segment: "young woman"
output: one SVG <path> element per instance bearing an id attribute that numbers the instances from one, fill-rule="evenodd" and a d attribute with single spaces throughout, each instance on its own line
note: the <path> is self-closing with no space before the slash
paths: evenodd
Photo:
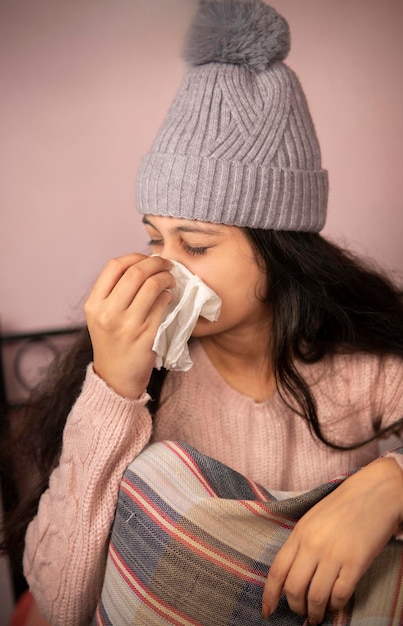
<path id="1" fill-rule="evenodd" d="M 53 381 L 52 389 L 32 404 L 40 479 L 38 483 L 39 508 L 31 507 L 22 520 L 22 529 L 34 515 L 27 532 L 24 561 L 26 576 L 43 614 L 53 625 L 85 624 L 91 621 L 100 595 L 119 486 L 125 468 L 151 442 L 181 440 L 267 488 L 290 491 L 307 490 L 355 468 L 363 468 L 305 513 L 279 552 L 269 572 L 263 595 L 263 616 L 272 614 L 284 589 L 290 609 L 318 625 L 327 611 L 345 607 L 361 577 L 392 536 L 397 535 L 403 520 L 403 460 L 397 452 L 379 458 L 379 437 L 403 427 L 403 305 L 397 289 L 385 278 L 320 236 L 326 213 L 327 173 L 321 168 L 319 147 L 301 85 L 283 61 L 289 48 L 288 25 L 274 10 L 257 0 L 202 3 L 185 53 L 191 67 L 148 156 L 144 160 L 138 176 L 138 203 L 155 257 L 133 253 L 108 262 L 85 304 L 88 329 Z M 157 371 L 152 346 L 174 287 L 170 259 L 181 262 L 221 297 L 222 309 L 217 323 L 198 318 L 190 343 L 193 366 L 188 372 Z"/>

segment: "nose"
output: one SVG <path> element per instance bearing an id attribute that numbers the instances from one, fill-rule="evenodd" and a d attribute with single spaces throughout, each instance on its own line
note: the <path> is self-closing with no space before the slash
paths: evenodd
<path id="1" fill-rule="evenodd" d="M 178 251 L 177 246 L 165 241 L 163 246 L 158 252 L 162 258 L 183 263 L 182 255 L 181 254 L 179 249 Z"/>
<path id="2" fill-rule="evenodd" d="M 164 245 L 158 252 L 159 256 L 160 256 L 165 259 L 175 260 L 172 256 L 173 252 L 171 248 L 165 244 Z"/>

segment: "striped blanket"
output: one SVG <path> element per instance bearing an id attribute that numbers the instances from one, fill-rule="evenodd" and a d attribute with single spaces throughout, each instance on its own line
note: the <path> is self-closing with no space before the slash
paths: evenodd
<path id="1" fill-rule="evenodd" d="M 302 626 L 307 620 L 291 612 L 283 595 L 275 613 L 266 621 L 261 616 L 261 601 L 264 584 L 271 563 L 297 521 L 309 508 L 337 487 L 345 476 L 302 494 L 287 494 L 267 491 L 224 465 L 182 444 L 166 442 L 151 445 L 128 467 L 121 484 L 118 505 L 109 549 L 106 573 L 102 595 L 92 624 L 120 626 L 132 625 L 141 626 L 254 626 L 273 625 Z M 360 582 L 350 603 L 343 611 L 327 614 L 323 624 L 337 626 L 403 626 L 403 543 L 391 540 Z"/>

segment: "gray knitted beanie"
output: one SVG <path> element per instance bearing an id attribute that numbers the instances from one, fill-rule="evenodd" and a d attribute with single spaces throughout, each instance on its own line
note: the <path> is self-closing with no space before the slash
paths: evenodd
<path id="1" fill-rule="evenodd" d="M 328 190 L 327 172 L 321 168 L 320 149 L 305 97 L 297 77 L 282 61 L 289 52 L 289 30 L 287 22 L 272 8 L 260 0 L 209 0 L 201 2 L 186 42 L 184 56 L 190 66 L 183 83 L 151 148 L 140 165 L 137 181 L 137 204 L 140 213 L 176 217 L 223 224 L 267 229 L 301 231 L 320 231 L 325 222 Z"/>

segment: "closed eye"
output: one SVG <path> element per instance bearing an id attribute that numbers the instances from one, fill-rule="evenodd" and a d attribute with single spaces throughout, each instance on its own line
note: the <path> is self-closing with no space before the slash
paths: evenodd
<path id="1" fill-rule="evenodd" d="M 209 246 L 199 247 L 193 247 L 185 243 L 183 243 L 183 248 L 185 252 L 191 255 L 201 255 L 205 254 Z"/>
<path id="2" fill-rule="evenodd" d="M 150 240 L 147 245 L 150 246 L 159 246 L 163 245 L 163 240 L 161 239 L 150 239 Z"/>
<path id="3" fill-rule="evenodd" d="M 194 255 L 204 255 L 210 246 L 191 246 L 183 241 L 182 246 L 184 250 L 187 254 Z M 148 243 L 148 246 L 155 247 L 159 247 L 163 245 L 164 241 L 161 239 L 151 238 Z"/>

